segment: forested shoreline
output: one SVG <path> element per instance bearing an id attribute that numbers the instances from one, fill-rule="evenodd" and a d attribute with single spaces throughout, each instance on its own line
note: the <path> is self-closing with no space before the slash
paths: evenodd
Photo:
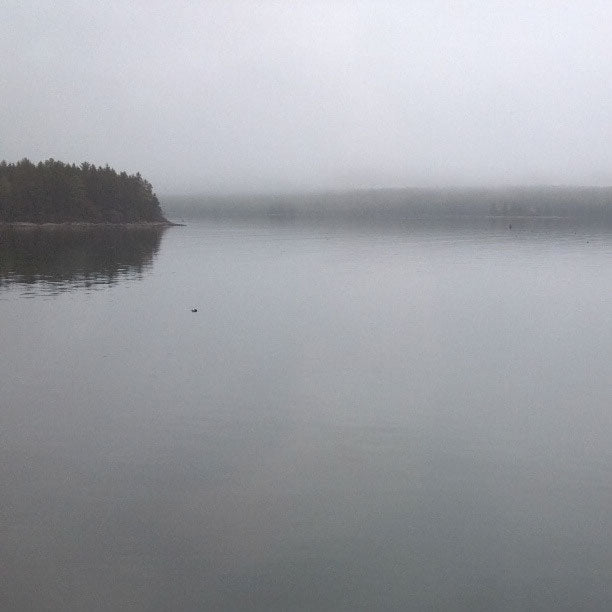
<path id="1" fill-rule="evenodd" d="M 0 162 L 0 223 L 110 223 L 114 224 L 135 223 L 167 223 L 151 184 L 138 173 L 132 174 L 116 171 L 107 165 L 103 167 L 84 162 L 78 166 L 51 159 L 35 164 L 26 158 L 16 163 Z"/>

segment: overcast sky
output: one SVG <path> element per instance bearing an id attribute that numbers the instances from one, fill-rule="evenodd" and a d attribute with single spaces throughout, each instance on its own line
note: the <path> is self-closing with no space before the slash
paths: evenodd
<path id="1" fill-rule="evenodd" d="M 287 190 L 377 186 L 538 183 L 571 184 L 612 184 L 612 3 L 608 0 L 497 0 L 332 1 L 252 1 L 52 1 L 0 0 L 0 159 L 58 159 L 78 162 L 86 160 L 130 171 L 140 170 L 160 193 Z"/>

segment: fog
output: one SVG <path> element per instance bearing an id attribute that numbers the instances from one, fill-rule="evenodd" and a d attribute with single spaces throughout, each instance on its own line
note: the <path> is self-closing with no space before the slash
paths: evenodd
<path id="1" fill-rule="evenodd" d="M 144 174 L 160 194 L 222 193 L 416 186 L 545 184 L 612 185 L 612 79 L 612 46 L 609 41 L 612 6 L 608 1 L 514 1 L 312 2 L 107 2 L 85 3 L 78 1 L 30 2 L 4 0 L 0 28 L 0 87 L 0 158 L 42 160 L 50 157 L 72 162 L 89 161 Z"/>

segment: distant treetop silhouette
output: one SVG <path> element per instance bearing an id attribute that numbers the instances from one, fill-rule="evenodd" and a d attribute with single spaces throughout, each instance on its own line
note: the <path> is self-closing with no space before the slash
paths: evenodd
<path id="1" fill-rule="evenodd" d="M 65 163 L 52 159 L 34 164 L 26 158 L 16 163 L 0 162 L 0 222 L 23 222 L 46 223 L 77 222 L 110 223 L 165 222 L 158 199 L 149 183 L 139 174 L 129 175 L 125 172 L 118 173 L 107 165 L 103 167 L 84 162 L 80 166 Z"/>

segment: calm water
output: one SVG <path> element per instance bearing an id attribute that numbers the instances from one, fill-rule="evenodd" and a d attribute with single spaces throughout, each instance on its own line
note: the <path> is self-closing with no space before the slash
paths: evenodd
<path id="1" fill-rule="evenodd" d="M 514 221 L 443 227 L 381 228 L 196 223 L 152 235 L 136 234 L 0 236 L 0 608 L 7 610 L 612 610 L 612 233 L 549 222 Z"/>

